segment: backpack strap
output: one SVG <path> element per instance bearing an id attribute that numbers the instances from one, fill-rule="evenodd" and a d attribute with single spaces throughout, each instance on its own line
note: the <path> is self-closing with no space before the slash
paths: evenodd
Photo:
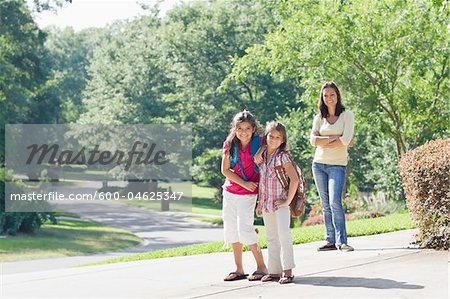
<path id="1" fill-rule="evenodd" d="M 253 162 L 254 161 L 254 157 L 258 151 L 260 146 L 260 136 L 256 135 L 252 137 L 250 145 L 250 149 Z M 254 169 L 255 173 L 259 173 L 259 169 L 255 162 L 254 164 Z"/>
<path id="2" fill-rule="evenodd" d="M 282 164 L 281 158 L 282 152 L 281 152 L 277 154 L 275 158 L 275 165 L 274 165 L 275 167 L 283 165 Z"/>
<path id="3" fill-rule="evenodd" d="M 237 161 L 239 158 L 238 154 L 239 150 L 237 145 L 234 145 L 233 150 L 233 156 L 231 160 L 230 159 L 231 168 L 234 168 L 235 164 L 236 166 Z"/>
<path id="4" fill-rule="evenodd" d="M 274 163 L 274 167 L 276 175 L 277 178 L 283 189 L 287 191 L 289 187 L 289 178 L 282 164 L 281 154 L 282 156 L 283 152 L 282 152 L 276 154 Z"/>
<path id="5" fill-rule="evenodd" d="M 291 217 L 298 217 L 303 216 L 304 211 L 306 202 L 306 194 L 307 186 L 301 171 L 297 164 L 293 161 L 289 152 L 283 152 L 275 157 L 275 169 L 277 177 L 280 183 L 285 190 L 288 191 L 289 185 L 289 179 L 282 165 L 281 156 L 283 154 L 287 154 L 289 159 L 293 165 L 299 177 L 299 185 L 295 194 L 289 206 L 290 206 Z"/>
<path id="6" fill-rule="evenodd" d="M 233 148 L 233 157 L 231 157 L 230 162 L 230 168 L 234 168 L 237 163 L 239 167 L 239 171 L 242 173 L 242 177 L 245 181 L 249 181 L 248 180 L 243 170 L 242 162 L 240 161 L 239 154 L 239 145 L 235 144 Z M 260 141 L 260 136 L 256 135 L 252 137 L 252 138 L 249 145 L 252 158 L 252 160 L 259 149 Z M 259 170 L 255 163 L 254 167 L 254 171 L 259 174 Z"/>
<path id="7" fill-rule="evenodd" d="M 275 167 L 280 166 L 282 166 L 282 155 L 288 155 L 289 160 L 293 161 L 292 160 L 290 157 L 289 153 L 282 151 L 278 152 L 275 158 L 275 165 L 274 165 Z"/>
<path id="8" fill-rule="evenodd" d="M 256 135 L 252 137 L 250 144 L 250 149 L 252 157 L 253 159 L 260 146 L 260 137 L 257 135 Z"/>
<path id="9" fill-rule="evenodd" d="M 242 177 L 245 180 L 243 181 L 248 181 L 248 180 L 243 170 L 243 167 L 241 162 L 239 158 L 238 156 L 237 161 L 239 168 L 240 173 L 241 171 Z"/>

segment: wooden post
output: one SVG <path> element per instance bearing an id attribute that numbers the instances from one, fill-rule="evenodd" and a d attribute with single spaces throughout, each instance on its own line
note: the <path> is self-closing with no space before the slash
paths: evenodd
<path id="1" fill-rule="evenodd" d="M 169 211 L 169 205 L 170 199 L 165 199 L 163 198 L 168 197 L 164 194 L 162 195 L 163 199 L 161 201 L 161 211 Z M 159 188 L 158 191 L 161 192 L 167 192 L 167 189 L 165 188 Z M 168 190 L 170 197 L 171 191 L 172 193 L 172 189 L 170 186 Z"/>

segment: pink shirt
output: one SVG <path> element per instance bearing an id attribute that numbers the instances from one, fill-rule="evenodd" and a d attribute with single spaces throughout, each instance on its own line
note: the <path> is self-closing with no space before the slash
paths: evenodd
<path id="1" fill-rule="evenodd" d="M 255 164 L 252 158 L 250 148 L 250 142 L 245 149 L 239 148 L 238 152 L 240 160 L 242 164 L 243 170 L 248 180 L 254 182 L 259 183 L 259 174 L 255 170 Z M 254 194 L 258 194 L 258 187 L 252 192 L 248 190 L 236 183 L 226 178 L 224 185 L 222 187 L 228 192 L 235 194 L 243 195 Z M 236 165 L 230 170 L 236 173 L 239 177 L 243 178 L 241 171 L 239 170 L 239 166 L 237 162 Z M 228 145 L 226 140 L 223 145 L 223 154 L 228 156 Z M 260 143 L 261 145 L 261 138 Z"/>

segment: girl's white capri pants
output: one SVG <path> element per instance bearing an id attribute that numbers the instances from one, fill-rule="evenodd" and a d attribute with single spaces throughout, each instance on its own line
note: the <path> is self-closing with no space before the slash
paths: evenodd
<path id="1" fill-rule="evenodd" d="M 257 198 L 257 194 L 243 195 L 233 194 L 223 189 L 223 205 L 222 214 L 224 225 L 224 240 L 226 244 L 239 242 L 248 245 L 256 244 L 258 241 L 254 226 L 254 211 Z"/>

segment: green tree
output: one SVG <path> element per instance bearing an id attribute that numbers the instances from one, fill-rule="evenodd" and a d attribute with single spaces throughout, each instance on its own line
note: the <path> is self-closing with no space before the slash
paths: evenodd
<path id="1" fill-rule="evenodd" d="M 176 90 L 170 97 L 179 103 L 175 108 L 182 122 L 193 122 L 194 138 L 194 157 L 201 155 L 206 149 L 220 147 L 229 129 L 230 122 L 233 115 L 244 108 L 250 109 L 262 123 L 274 118 L 277 112 L 284 113 L 290 105 L 294 105 L 296 89 L 291 88 L 290 82 L 275 80 L 267 74 L 256 76 L 246 81 L 238 81 L 233 77 L 228 77 L 232 69 L 233 62 L 246 54 L 246 49 L 252 45 L 263 41 L 264 35 L 277 24 L 272 15 L 272 7 L 264 5 L 265 1 L 217 1 L 197 1 L 169 12 L 164 22 L 164 39 L 167 55 L 172 65 L 170 75 L 176 83 Z"/>
<path id="2" fill-rule="evenodd" d="M 45 34 L 37 27 L 33 20 L 30 12 L 24 4 L 20 1 L 2 1 L 0 4 L 0 114 L 2 143 L 0 147 L 1 151 L 0 155 L 4 156 L 4 123 L 21 123 L 37 121 L 43 118 L 42 102 L 40 96 L 46 79 L 42 69 L 41 59 L 44 49 Z"/>
<path id="3" fill-rule="evenodd" d="M 45 54 L 44 44 L 46 36 L 44 32 L 39 29 L 33 19 L 30 11 L 24 1 L 16 0 L 0 1 L 0 233 L 14 233 L 18 231 L 29 232 L 36 230 L 42 223 L 50 218 L 54 219 L 50 213 L 10 213 L 4 212 L 5 204 L 4 200 L 5 180 L 4 158 L 5 150 L 5 123 L 45 123 L 52 122 L 54 118 L 55 107 L 59 107 L 59 103 L 54 103 L 52 98 L 48 97 L 49 88 L 51 84 L 48 80 L 48 74 L 43 61 Z M 41 2 L 35 1 L 39 5 Z"/>
<path id="4" fill-rule="evenodd" d="M 59 29 L 55 27 L 50 27 L 47 31 L 47 36 L 45 45 L 47 50 L 44 62 L 49 74 L 49 87 L 48 97 L 53 99 L 60 104 L 56 112 L 55 119 L 55 123 L 68 123 L 75 122 L 83 111 L 82 94 L 90 77 L 88 73 L 88 69 L 95 51 L 101 45 L 107 41 L 109 37 L 109 33 L 107 29 L 99 29 L 95 28 L 87 29 L 77 33 L 71 28 Z"/>
<path id="5" fill-rule="evenodd" d="M 83 101 L 86 111 L 81 115 L 80 122 L 85 123 L 102 123 L 107 124 L 112 123 L 116 124 L 125 123 L 158 123 L 166 116 L 170 103 L 163 98 L 170 88 L 170 81 L 167 79 L 164 62 L 161 58 L 161 53 L 159 49 L 160 39 L 157 33 L 160 21 L 156 16 L 148 16 L 137 21 L 115 25 L 111 32 L 111 39 L 98 48 L 95 52 L 88 71 L 91 78 L 83 95 Z"/>
<path id="6" fill-rule="evenodd" d="M 233 72 L 237 77 L 248 67 L 256 65 L 262 74 L 268 68 L 273 75 L 299 80 L 299 85 L 305 89 L 299 100 L 303 103 L 304 113 L 293 111 L 288 118 L 292 118 L 291 124 L 311 122 L 310 111 L 315 111 L 320 87 L 324 81 L 333 80 L 341 87 L 347 106 L 356 113 L 357 125 L 357 141 L 367 146 L 356 145 L 351 151 L 352 157 L 357 156 L 359 161 L 351 161 L 350 167 L 355 174 L 369 171 L 367 175 L 357 177 L 360 185 L 382 186 L 389 189 L 398 184 L 398 174 L 395 170 L 396 181 L 389 186 L 382 179 L 391 177 L 382 174 L 388 169 L 394 169 L 398 157 L 407 150 L 439 136 L 449 136 L 450 110 L 445 95 L 450 85 L 449 71 L 450 65 L 450 35 L 448 20 L 450 16 L 449 1 L 421 1 L 385 0 L 369 2 L 365 1 L 317 1 L 293 0 L 289 1 L 278 1 L 278 14 L 281 18 L 281 23 L 276 30 L 265 36 L 264 43 L 252 46 L 245 57 L 238 62 Z M 375 157 L 383 157 L 383 151 L 395 152 L 394 156 L 383 161 L 394 166 L 390 167 L 374 161 Z M 296 135 L 303 137 L 298 142 L 306 142 L 310 127 L 299 125 L 298 130 L 306 130 Z M 303 144 L 293 144 L 296 148 L 303 149 Z M 308 154 L 310 150 L 305 148 L 302 153 Z"/>
<path id="7" fill-rule="evenodd" d="M 107 44 L 103 45 L 95 54 L 89 69 L 90 80 L 84 94 L 86 111 L 82 115 L 80 121 L 86 123 L 152 123 L 169 122 L 192 123 L 194 132 L 194 157 L 201 155 L 207 148 L 220 147 L 229 129 L 229 124 L 233 114 L 244 108 L 248 108 L 264 121 L 274 118 L 277 112 L 284 113 L 290 105 L 295 105 L 295 96 L 297 91 L 290 82 L 272 79 L 268 73 L 254 78 L 256 88 L 251 91 L 244 84 L 226 79 L 232 68 L 232 62 L 238 57 L 245 56 L 245 49 L 257 42 L 261 42 L 266 31 L 274 26 L 269 9 L 263 6 L 261 1 L 251 1 L 247 2 L 218 0 L 209 2 L 197 1 L 176 8 L 169 12 L 165 18 L 159 19 L 156 14 L 122 26 Z"/>
<path id="8" fill-rule="evenodd" d="M 30 1 L 22 0 L 22 2 L 28 4 L 30 9 L 32 9 L 38 12 L 44 11 L 47 10 L 51 10 L 55 11 L 66 3 L 72 3 L 72 0 L 34 0 Z"/>
<path id="9" fill-rule="evenodd" d="M 450 85 L 449 73 L 450 63 L 450 34 L 447 26 L 450 14 L 449 1 L 412 1 L 388 0 L 371 2 L 363 1 L 342 2 L 334 1 L 311 2 L 298 0 L 286 2 L 282 7 L 282 14 L 287 16 L 281 29 L 269 35 L 264 45 L 267 56 L 266 60 L 273 70 L 290 76 L 302 78 L 302 84 L 305 88 L 317 90 L 321 83 L 325 80 L 333 79 L 347 91 L 348 104 L 357 111 L 359 119 L 372 123 L 376 129 L 386 133 L 386 137 L 394 139 L 396 145 L 397 155 L 428 140 L 445 134 L 450 118 L 450 112 L 446 103 L 445 94 Z"/>

